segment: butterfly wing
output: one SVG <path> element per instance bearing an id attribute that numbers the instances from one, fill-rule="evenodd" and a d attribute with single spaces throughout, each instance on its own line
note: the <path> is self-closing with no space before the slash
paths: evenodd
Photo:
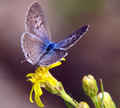
<path id="1" fill-rule="evenodd" d="M 34 65 L 35 64 L 38 62 L 46 47 L 46 45 L 42 42 L 44 41 L 42 41 L 38 38 L 25 32 L 26 33 L 23 33 L 21 40 L 21 46 L 27 61 Z"/>
<path id="2" fill-rule="evenodd" d="M 85 26 L 81 28 L 76 31 L 70 35 L 65 38 L 65 39 L 61 41 L 56 45 L 55 44 L 55 48 L 46 54 L 45 52 L 41 57 L 39 63 L 38 61 L 38 65 L 40 65 L 44 66 L 49 65 L 58 61 L 67 55 L 67 52 L 64 50 L 66 50 L 72 46 L 84 35 L 88 28 L 88 26 Z"/>
<path id="3" fill-rule="evenodd" d="M 34 65 L 35 64 L 37 63 L 47 47 L 48 44 L 49 46 L 50 41 L 49 41 L 51 36 L 49 30 L 48 24 L 45 16 L 42 9 L 39 4 L 38 2 L 34 2 L 30 7 L 27 12 L 26 15 L 25 22 L 25 26 L 26 32 L 24 33 L 23 34 L 21 38 L 21 45 L 22 49 L 27 61 Z"/>
<path id="4" fill-rule="evenodd" d="M 61 59 L 66 56 L 67 56 L 67 52 L 65 51 L 63 51 L 58 49 L 54 49 L 52 50 L 46 54 L 44 53 L 42 57 L 41 57 L 39 62 L 38 63 L 39 66 L 45 66 L 50 65 L 56 62 L 60 61 L 60 59 Z"/>
<path id="5" fill-rule="evenodd" d="M 27 61 L 34 65 L 34 64 L 38 63 L 39 66 L 46 66 L 56 62 L 67 55 L 67 52 L 63 50 L 66 50 L 72 46 L 84 35 L 88 28 L 88 26 L 85 26 L 68 36 L 63 40 L 56 45 L 55 46 L 53 49 L 47 52 L 46 50 L 47 48 L 50 44 L 50 40 L 51 36 L 49 30 L 47 21 L 45 16 L 38 2 L 34 2 L 30 7 L 27 12 L 25 22 L 26 22 L 25 25 L 26 32 L 22 34 L 21 43 L 22 49 L 26 58 Z"/>
<path id="6" fill-rule="evenodd" d="M 81 28 L 69 35 L 64 39 L 57 44 L 57 48 L 62 50 L 66 50 L 73 46 L 86 32 L 88 29 L 89 25 L 87 25 Z"/>
<path id="7" fill-rule="evenodd" d="M 41 39 L 45 42 L 49 42 L 49 41 L 51 37 L 50 30 L 49 32 L 49 27 L 47 21 L 47 20 L 43 11 L 41 7 L 38 2 L 34 2 L 30 7 L 27 12 L 26 15 L 25 21 L 25 25 L 26 31 L 33 35 L 35 35 L 35 36 L 40 38 Z M 41 35 L 41 33 L 43 34 L 45 35 Z"/>

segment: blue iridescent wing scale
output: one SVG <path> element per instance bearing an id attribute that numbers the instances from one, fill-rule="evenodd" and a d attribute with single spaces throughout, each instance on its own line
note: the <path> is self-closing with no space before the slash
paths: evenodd
<path id="1" fill-rule="evenodd" d="M 89 27 L 89 25 L 85 25 L 87 26 L 84 26 L 81 28 L 77 30 L 71 34 L 69 35 L 57 44 L 57 48 L 62 50 L 66 50 L 73 46 L 81 37 L 85 34 Z"/>

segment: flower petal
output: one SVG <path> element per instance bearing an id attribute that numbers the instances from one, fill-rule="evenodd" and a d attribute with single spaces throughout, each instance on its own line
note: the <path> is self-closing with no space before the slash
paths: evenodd
<path id="1" fill-rule="evenodd" d="M 39 81 L 38 83 L 37 81 L 34 85 L 34 91 L 36 95 L 41 96 L 43 93 L 41 89 Z"/>
<path id="2" fill-rule="evenodd" d="M 35 94 L 35 100 L 36 104 L 40 107 L 44 107 L 44 106 L 41 101 L 39 96 Z"/>
<path id="3" fill-rule="evenodd" d="M 62 64 L 61 62 L 56 62 L 56 63 L 49 65 L 51 66 L 46 67 L 44 67 L 48 70 L 52 68 L 56 67 Z"/>
<path id="4" fill-rule="evenodd" d="M 27 77 L 31 77 L 36 74 L 34 73 L 29 73 L 25 76 Z"/>
<path id="5" fill-rule="evenodd" d="M 35 85 L 33 85 L 31 90 L 30 93 L 30 102 L 33 103 L 32 97 L 33 89 L 34 89 L 33 86 Z"/>
<path id="6" fill-rule="evenodd" d="M 67 61 L 65 60 L 67 59 L 63 58 L 60 60 Z"/>

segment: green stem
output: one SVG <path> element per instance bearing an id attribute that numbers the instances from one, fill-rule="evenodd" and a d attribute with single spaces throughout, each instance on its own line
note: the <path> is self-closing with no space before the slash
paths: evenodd
<path id="1" fill-rule="evenodd" d="M 59 82 L 59 87 L 60 89 L 57 94 L 58 95 L 63 98 L 63 99 L 71 104 L 75 107 L 79 106 L 78 105 L 78 102 L 69 96 L 65 91 L 63 86 L 61 82 Z"/>
<path id="2" fill-rule="evenodd" d="M 101 108 L 104 108 L 103 102 L 104 96 L 104 90 L 103 83 L 102 79 L 100 79 L 101 87 L 102 97 L 101 104 Z"/>
<path id="3" fill-rule="evenodd" d="M 97 95 L 92 97 L 91 98 L 95 106 L 95 108 L 100 108 L 100 105 L 97 98 Z"/>
<path id="4" fill-rule="evenodd" d="M 77 107 L 78 103 L 77 101 L 72 98 L 64 91 L 61 92 L 63 93 L 58 96 L 60 96 L 65 100 L 71 104 L 75 107 Z"/>
<path id="5" fill-rule="evenodd" d="M 79 106 L 78 105 L 78 102 L 69 96 L 65 91 L 63 86 L 61 82 L 58 81 L 53 77 L 56 82 L 57 82 L 55 86 L 53 86 L 51 85 L 50 87 L 50 83 L 47 84 L 46 82 L 47 86 L 46 85 L 45 89 L 52 93 L 57 95 L 61 97 L 66 101 L 75 107 Z"/>

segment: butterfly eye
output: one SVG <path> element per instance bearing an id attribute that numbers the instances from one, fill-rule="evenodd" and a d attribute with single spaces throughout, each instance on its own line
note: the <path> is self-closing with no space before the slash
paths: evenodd
<path id="1" fill-rule="evenodd" d="M 30 58 L 30 56 L 27 52 L 27 57 Z"/>

